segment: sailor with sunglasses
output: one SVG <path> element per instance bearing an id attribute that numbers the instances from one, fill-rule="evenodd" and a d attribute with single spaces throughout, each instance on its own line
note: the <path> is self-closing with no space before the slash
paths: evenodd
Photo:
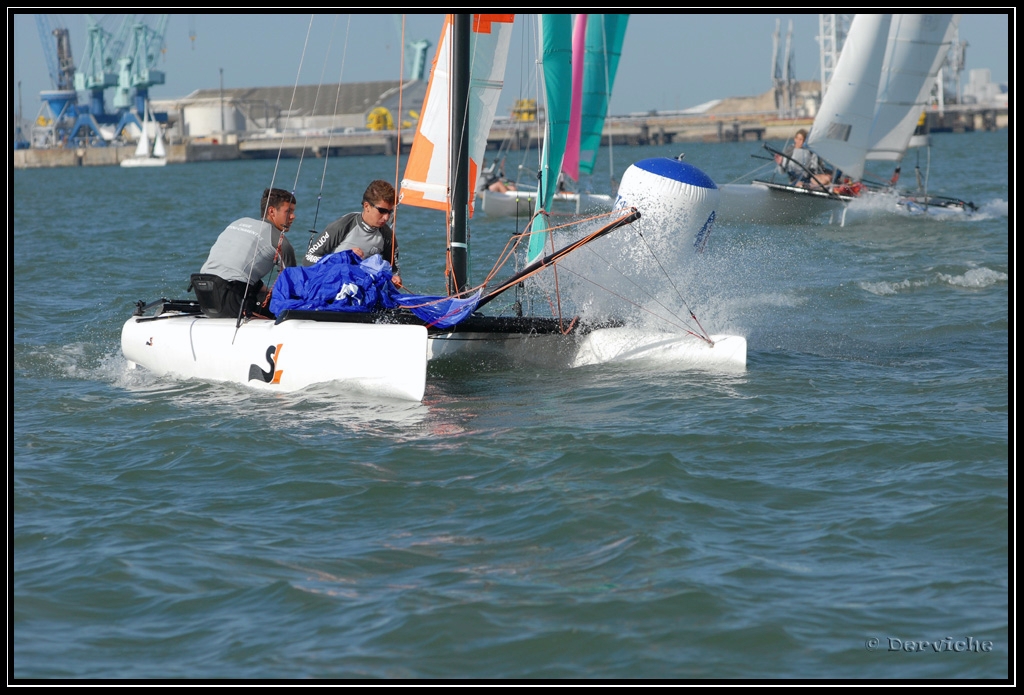
<path id="1" fill-rule="evenodd" d="M 351 250 L 361 258 L 367 258 L 378 253 L 391 264 L 393 272 L 392 282 L 398 287 L 402 287 L 398 264 L 398 248 L 392 228 L 387 224 L 393 215 L 396 202 L 395 188 L 384 180 L 374 180 L 369 185 L 363 195 L 361 211 L 349 213 L 330 223 L 318 237 L 312 240 L 303 260 L 305 266 L 313 265 L 324 256 L 346 250 Z"/>

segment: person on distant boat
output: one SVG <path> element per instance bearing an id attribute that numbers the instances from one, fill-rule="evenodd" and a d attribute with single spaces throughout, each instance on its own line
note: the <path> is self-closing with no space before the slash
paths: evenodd
<path id="1" fill-rule="evenodd" d="M 774 158 L 781 172 L 788 175 L 790 179 L 790 184 L 799 187 L 811 187 L 823 189 L 827 189 L 832 179 L 832 172 L 826 170 L 821 161 L 814 153 L 804 147 L 808 132 L 804 129 L 799 129 L 794 136 L 793 144 L 785 149 L 783 155 L 776 154 Z"/>
<path id="2" fill-rule="evenodd" d="M 402 288 L 398 265 L 398 247 L 393 230 L 387 223 L 392 218 L 396 204 L 396 191 L 388 181 L 374 180 L 368 186 L 363 195 L 361 211 L 349 213 L 330 223 L 316 239 L 311 241 L 303 260 L 305 266 L 311 266 L 327 255 L 350 249 L 362 259 L 379 254 L 392 265 L 392 281 L 396 287 Z"/>
<path id="3" fill-rule="evenodd" d="M 480 188 L 481 192 L 486 190 L 503 193 L 512 190 L 516 190 L 515 184 L 507 180 L 504 169 L 504 159 L 501 160 L 495 159 L 490 166 L 483 170 L 481 177 L 482 182 Z"/>
<path id="4" fill-rule="evenodd" d="M 212 318 L 237 318 L 241 315 L 247 317 L 275 318 L 266 307 L 269 301 L 269 292 L 261 279 L 275 268 L 296 267 L 296 253 L 285 235 L 295 218 L 296 197 L 285 189 L 269 188 L 263 192 L 260 208 L 262 220 L 246 217 L 234 221 L 219 235 L 199 273 L 192 275 L 189 289 L 194 289 L 200 306 L 205 315 Z"/>

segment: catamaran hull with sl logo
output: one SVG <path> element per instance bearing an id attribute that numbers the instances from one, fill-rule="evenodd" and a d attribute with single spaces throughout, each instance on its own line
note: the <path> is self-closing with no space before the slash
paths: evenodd
<path id="1" fill-rule="evenodd" d="M 122 352 L 132 367 L 139 365 L 157 374 L 239 384 L 260 390 L 290 392 L 321 384 L 335 383 L 373 395 L 420 401 L 425 389 L 427 357 L 427 329 L 421 325 L 383 325 L 292 320 L 279 323 L 269 320 L 249 320 L 237 328 L 233 319 L 212 319 L 193 313 L 171 313 L 148 317 L 133 316 L 122 326 Z"/>

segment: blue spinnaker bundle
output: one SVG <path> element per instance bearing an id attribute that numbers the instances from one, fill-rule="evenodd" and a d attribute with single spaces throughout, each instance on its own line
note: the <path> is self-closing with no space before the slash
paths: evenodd
<path id="1" fill-rule="evenodd" d="M 275 282 L 269 309 L 277 316 L 288 310 L 320 311 L 369 312 L 384 309 L 406 308 L 428 325 L 443 328 L 454 326 L 472 313 L 479 302 L 481 292 L 464 299 L 439 296 L 402 294 L 392 283 L 392 266 L 378 254 L 363 260 L 350 250 L 325 256 L 313 266 L 285 268 Z"/>

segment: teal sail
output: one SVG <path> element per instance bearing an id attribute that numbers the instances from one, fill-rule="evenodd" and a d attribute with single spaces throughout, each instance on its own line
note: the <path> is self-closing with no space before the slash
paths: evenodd
<path id="1" fill-rule="evenodd" d="M 586 51 L 581 122 L 581 135 L 579 161 L 580 174 L 592 175 L 598 149 L 600 145 L 611 93 L 620 58 L 628 21 L 629 14 L 595 14 L 588 17 L 586 37 Z"/>
<path id="2" fill-rule="evenodd" d="M 546 109 L 546 126 L 541 158 L 540 178 L 537 199 L 537 210 L 550 211 L 555 194 L 569 131 L 572 90 L 571 57 L 571 41 L 572 31 L 571 16 L 566 14 L 543 14 L 539 16 L 542 47 L 541 59 Z M 543 215 L 537 215 L 532 222 L 528 258 L 528 263 L 542 257 L 546 242 L 549 236 L 547 222 Z"/>

